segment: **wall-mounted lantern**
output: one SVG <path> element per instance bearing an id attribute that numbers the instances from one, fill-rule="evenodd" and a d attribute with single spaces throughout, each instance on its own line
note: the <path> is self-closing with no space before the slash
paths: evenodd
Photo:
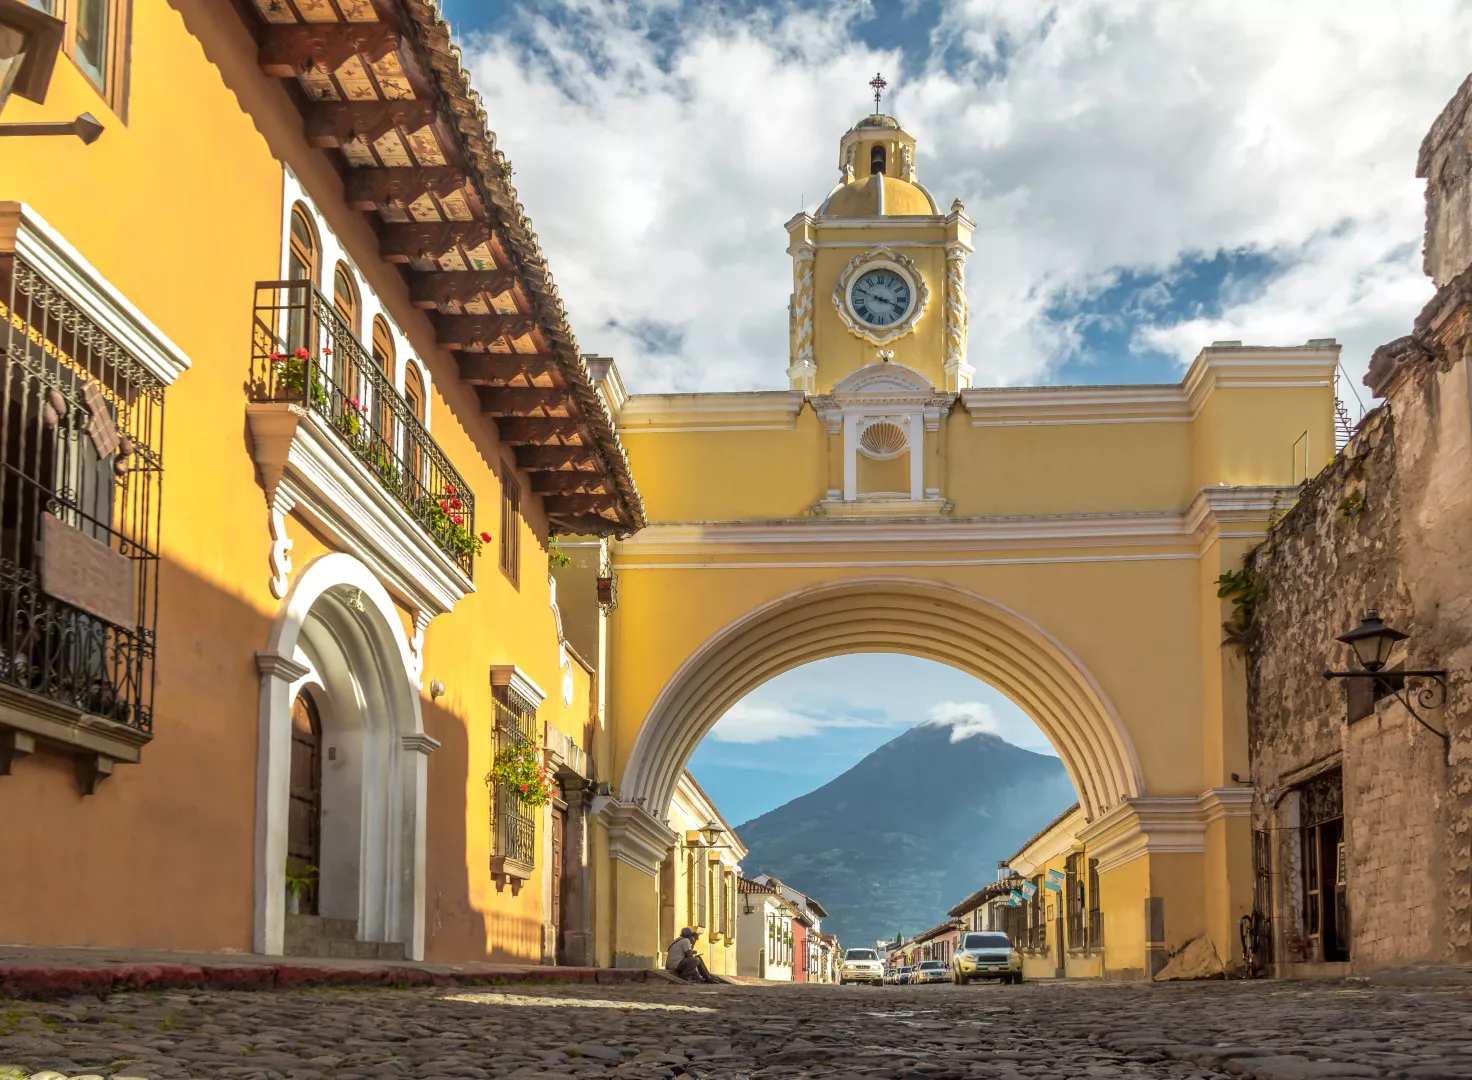
<path id="1" fill-rule="evenodd" d="M 43 103 L 64 35 L 64 20 L 49 15 L 23 0 L 0 0 L 0 111 L 13 93 L 39 104 Z"/>
<path id="2" fill-rule="evenodd" d="M 1405 692 L 1407 680 L 1422 681 L 1426 684 L 1416 691 L 1417 702 L 1425 709 L 1436 709 L 1445 703 L 1447 695 L 1447 672 L 1443 669 L 1385 669 L 1397 644 L 1409 636 L 1384 623 L 1375 610 L 1369 610 L 1360 625 L 1335 639 L 1350 647 L 1360 668 L 1357 672 L 1326 670 L 1321 674 L 1327 679 L 1359 679 L 1372 688 L 1369 708 L 1361 715 L 1367 715 L 1373 707 L 1373 701 L 1386 696 L 1394 696 L 1417 722 L 1442 740 L 1449 761 L 1449 735 L 1431 726 L 1416 711 Z"/>
<path id="3" fill-rule="evenodd" d="M 715 847 L 719 838 L 725 833 L 725 829 L 721 826 L 712 818 L 702 829 L 698 830 L 708 846 Z"/>

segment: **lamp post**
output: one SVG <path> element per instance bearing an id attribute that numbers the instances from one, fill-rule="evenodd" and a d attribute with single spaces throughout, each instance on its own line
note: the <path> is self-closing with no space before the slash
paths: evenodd
<path id="1" fill-rule="evenodd" d="M 717 839 L 725 833 L 725 829 L 721 826 L 712 818 L 702 829 L 698 830 L 706 841 L 707 846 L 712 847 L 717 846 Z"/>
<path id="2" fill-rule="evenodd" d="M 21 0 L 0 0 L 0 111 L 13 93 L 39 104 L 44 102 L 64 34 L 65 22 Z M 76 135 L 86 146 L 95 142 L 103 132 L 104 126 L 89 113 L 83 113 L 70 122 L 0 123 L 0 136 Z"/>
<path id="3" fill-rule="evenodd" d="M 1396 645 L 1409 636 L 1386 624 L 1373 609 L 1365 613 L 1360 625 L 1335 639 L 1350 647 L 1360 667 L 1359 671 L 1343 671 L 1325 670 L 1322 674 L 1327 679 L 1354 678 L 1370 680 L 1376 697 L 1394 696 L 1417 722 L 1442 740 L 1449 762 L 1449 734 L 1431 726 L 1416 711 L 1404 691 L 1407 680 L 1420 680 L 1426 682 L 1416 692 L 1417 702 L 1425 709 L 1437 708 L 1445 703 L 1447 694 L 1446 670 L 1442 669 L 1397 669 L 1386 672 L 1385 668 Z"/>

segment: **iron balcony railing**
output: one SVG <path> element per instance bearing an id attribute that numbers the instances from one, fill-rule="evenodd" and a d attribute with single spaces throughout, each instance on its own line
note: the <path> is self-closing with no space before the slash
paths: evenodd
<path id="1" fill-rule="evenodd" d="M 475 530 L 474 495 L 402 395 L 394 388 L 392 376 L 359 340 L 333 305 L 312 283 L 302 280 L 257 282 L 251 368 L 251 398 L 258 402 L 294 402 L 321 416 L 345 445 L 447 555 L 469 576 L 481 543 Z"/>
<path id="2" fill-rule="evenodd" d="M 0 684 L 31 697 L 150 733 L 152 729 L 164 384 L 20 256 L 0 256 L 0 361 L 4 368 L 0 425 Z"/>

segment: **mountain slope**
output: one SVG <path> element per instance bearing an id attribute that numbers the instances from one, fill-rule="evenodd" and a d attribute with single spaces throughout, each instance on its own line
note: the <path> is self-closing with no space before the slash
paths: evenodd
<path id="1" fill-rule="evenodd" d="M 996 861 L 1004 859 L 1076 799 L 1072 786 L 1059 759 L 1018 748 L 995 736 L 980 734 L 952 743 L 950 727 L 921 724 L 885 744 L 834 780 L 736 828 L 749 853 L 741 865 L 747 877 L 766 872 L 817 899 L 830 914 L 822 926 L 849 947 L 923 930 L 944 919 L 949 908 L 987 881 L 995 880 Z"/>

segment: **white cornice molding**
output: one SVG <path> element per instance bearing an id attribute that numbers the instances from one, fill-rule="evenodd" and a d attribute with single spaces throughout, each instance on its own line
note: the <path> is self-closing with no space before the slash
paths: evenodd
<path id="1" fill-rule="evenodd" d="M 258 650 L 255 654 L 258 672 L 263 676 L 283 681 L 290 684 L 306 676 L 311 670 L 307 666 L 278 653 Z"/>
<path id="2" fill-rule="evenodd" d="M 401 736 L 401 745 L 407 751 L 421 754 L 427 757 L 435 752 L 442 745 L 439 741 L 424 733 L 409 733 Z"/>
<path id="3" fill-rule="evenodd" d="M 505 687 L 522 698 L 535 708 L 540 708 L 547 695 L 525 672 L 515 665 L 493 664 L 490 668 L 490 680 L 493 687 Z"/>
<path id="4" fill-rule="evenodd" d="M 764 556 L 801 550 L 805 553 L 893 552 L 903 547 L 962 552 L 1044 549 L 1182 547 L 1194 558 L 1214 536 L 1265 536 L 1264 521 L 1274 508 L 1286 510 L 1296 496 L 1297 488 L 1264 487 L 1216 488 L 1200 490 L 1186 511 L 1003 517 L 895 517 L 879 519 L 821 517 L 775 521 L 654 523 L 616 544 L 617 565 L 637 568 L 628 557 L 741 555 Z"/>
<path id="5" fill-rule="evenodd" d="M 1074 845 L 1075 839 L 1084 823 L 1082 809 L 1076 809 L 1015 854 L 1008 862 L 1008 866 L 1021 876 L 1028 877 L 1059 855 L 1069 851 Z"/>
<path id="6" fill-rule="evenodd" d="M 698 394 L 632 395 L 624 401 L 618 419 L 620 435 L 721 430 L 789 430 L 795 427 L 796 420 L 805 402 L 805 395 L 799 390 Z"/>
<path id="7" fill-rule="evenodd" d="M 593 799 L 593 813 L 604 826 L 608 837 L 610 855 L 615 859 L 653 877 L 658 873 L 660 865 L 678 839 L 677 834 L 640 805 L 616 800 L 607 796 Z"/>
<path id="8" fill-rule="evenodd" d="M 190 358 L 98 271 L 29 205 L 22 202 L 0 202 L 0 251 L 13 250 L 42 277 L 71 300 L 85 315 L 167 386 L 192 366 Z"/>
<path id="9" fill-rule="evenodd" d="M 1266 388 L 1331 387 L 1340 352 L 1338 344 L 1280 347 L 1211 346 L 1200 352 L 1180 384 L 1155 384 L 1131 386 L 1063 386 L 962 389 L 961 398 L 975 427 L 1082 424 L 1188 422 L 1194 419 L 1215 388 Z"/>
<path id="10" fill-rule="evenodd" d="M 415 610 L 438 614 L 450 611 L 461 598 L 475 589 L 472 582 L 313 412 L 286 403 L 248 403 L 246 408 L 254 455 L 269 505 L 275 506 L 283 494 L 290 507 L 323 533 L 331 544 L 360 558 L 395 596 Z"/>
<path id="11" fill-rule="evenodd" d="M 1090 859 L 1097 859 L 1100 873 L 1107 872 L 1143 856 L 1153 854 L 1191 854 L 1205 852 L 1207 827 L 1218 820 L 1247 818 L 1250 814 L 1253 792 L 1252 788 L 1220 788 L 1208 790 L 1195 797 L 1146 797 L 1122 802 L 1076 833 Z"/>

